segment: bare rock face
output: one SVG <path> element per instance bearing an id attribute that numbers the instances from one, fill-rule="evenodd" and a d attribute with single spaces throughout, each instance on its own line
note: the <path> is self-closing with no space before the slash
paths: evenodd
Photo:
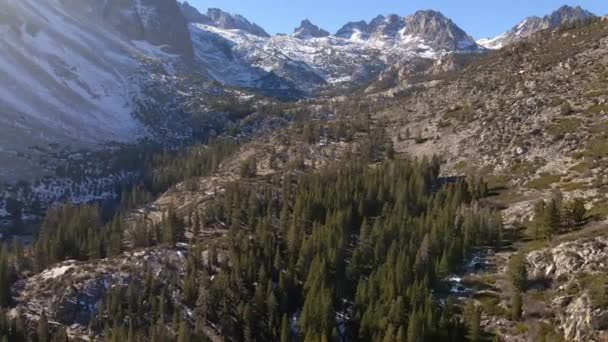
<path id="1" fill-rule="evenodd" d="M 201 13 L 200 13 L 198 9 L 192 6 L 186 1 L 180 4 L 181 12 L 188 23 L 199 23 L 211 25 L 212 23 L 211 18 Z"/>
<path id="2" fill-rule="evenodd" d="M 393 14 L 386 16 L 378 16 L 371 21 L 369 25 L 369 30 L 370 36 L 378 38 L 387 37 L 392 38 L 397 37 L 398 33 L 405 27 L 405 22 L 400 16 Z"/>
<path id="3" fill-rule="evenodd" d="M 576 241 L 564 243 L 550 250 L 543 250 L 531 252 L 527 258 L 528 263 L 530 266 L 529 273 L 532 278 L 544 277 L 550 279 L 559 279 L 563 277 L 567 277 L 577 272 L 600 272 L 608 270 L 608 238 L 604 237 L 597 237 L 587 241 Z"/>
<path id="4" fill-rule="evenodd" d="M 603 236 L 594 238 L 563 243 L 553 248 L 531 252 L 527 257 L 529 275 L 534 280 L 543 279 L 553 281 L 556 295 L 551 304 L 559 327 L 567 341 L 597 341 L 608 328 L 608 309 L 597 302 L 598 300 L 593 293 L 593 280 L 608 272 L 608 238 Z"/>
<path id="5" fill-rule="evenodd" d="M 598 336 L 598 331 L 605 331 L 608 327 L 608 310 L 594 309 L 593 304 L 587 291 L 568 304 L 564 311 L 558 313 L 558 319 L 562 322 L 561 327 L 567 340 L 578 341 L 583 341 L 596 340 Z"/>
<path id="6" fill-rule="evenodd" d="M 110 0 L 101 4 L 101 10 L 105 19 L 110 22 L 113 26 L 133 40 L 146 40 L 155 45 L 164 45 L 168 46 L 170 52 L 177 53 L 187 57 L 193 57 L 193 50 L 187 23 L 176 1 L 172 0 Z"/>
<path id="7" fill-rule="evenodd" d="M 213 26 L 224 29 L 238 29 L 252 34 L 261 37 L 270 37 L 270 35 L 259 26 L 257 24 L 249 22 L 247 19 L 240 15 L 235 14 L 235 15 L 225 12 L 219 9 L 214 8 L 208 10 L 207 15 L 211 20 L 214 25 Z"/>

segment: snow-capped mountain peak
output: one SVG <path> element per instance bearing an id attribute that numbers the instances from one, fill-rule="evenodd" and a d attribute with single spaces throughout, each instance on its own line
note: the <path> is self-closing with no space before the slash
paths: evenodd
<path id="1" fill-rule="evenodd" d="M 211 16 L 209 21 L 191 23 L 190 28 L 198 62 L 217 80 L 230 85 L 264 90 L 274 95 L 288 91 L 306 94 L 330 84 L 361 82 L 381 73 L 387 66 L 404 63 L 419 58 L 435 59 L 448 53 L 479 51 L 479 47 L 474 40 L 448 18 L 436 11 L 420 11 L 406 18 L 396 15 L 378 16 L 368 23 L 364 21 L 347 23 L 334 36 L 305 19 L 291 36 L 277 35 L 272 37 L 256 34 L 244 29 L 234 30 L 232 26 L 218 25 L 217 16 Z"/>
<path id="2" fill-rule="evenodd" d="M 356 22 L 350 22 L 348 23 L 338 30 L 335 36 L 340 38 L 349 39 L 354 39 L 363 40 L 368 39 L 369 35 L 369 26 L 367 22 L 363 21 Z"/>
<path id="3" fill-rule="evenodd" d="M 306 19 L 301 22 L 299 27 L 295 29 L 293 35 L 294 38 L 303 39 L 321 38 L 325 37 L 330 36 L 330 33 L 324 30 L 313 24 L 307 19 Z"/>
<path id="4" fill-rule="evenodd" d="M 268 37 L 270 36 L 266 31 L 256 24 L 252 23 L 242 16 L 237 14 L 232 14 L 228 13 L 216 8 L 212 8 L 208 10 L 207 15 L 215 25 L 216 27 L 224 29 L 238 29 L 252 34 L 257 36 L 264 37 Z"/>
<path id="5" fill-rule="evenodd" d="M 231 30 L 240 30 L 259 37 L 270 37 L 270 35 L 262 28 L 256 24 L 251 22 L 244 17 L 238 14 L 231 14 L 216 8 L 210 8 L 205 15 L 201 13 L 187 2 L 179 3 L 182 12 L 187 21 L 190 23 L 202 24 L 215 27 L 220 29 Z"/>
<path id="6" fill-rule="evenodd" d="M 451 50 L 459 50 L 476 49 L 477 45 L 472 37 L 459 27 L 450 19 L 446 17 L 441 13 L 433 10 L 418 11 L 412 15 L 405 18 L 405 29 L 404 34 L 408 35 L 421 37 L 432 44 L 437 48 Z"/>
<path id="7" fill-rule="evenodd" d="M 499 49 L 505 46 L 527 37 L 541 30 L 555 28 L 565 23 L 570 22 L 583 20 L 595 17 L 594 14 L 580 7 L 563 6 L 553 12 L 543 17 L 533 16 L 526 18 L 515 26 L 510 30 L 494 38 L 486 38 L 478 40 L 477 43 L 482 46 L 489 49 Z"/>

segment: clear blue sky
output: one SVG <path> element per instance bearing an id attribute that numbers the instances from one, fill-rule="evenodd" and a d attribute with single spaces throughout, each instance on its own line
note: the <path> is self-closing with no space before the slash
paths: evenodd
<path id="1" fill-rule="evenodd" d="M 261 26 L 270 33 L 291 33 L 301 20 L 307 18 L 316 24 L 333 33 L 348 21 L 369 20 L 378 15 L 394 13 L 405 16 L 421 9 L 430 9 L 439 10 L 475 38 L 491 37 L 500 34 L 513 26 L 525 17 L 532 15 L 545 15 L 565 4 L 574 6 L 578 5 L 598 15 L 608 14 L 608 0 L 581 0 L 575 1 L 559 0 L 394 0 L 189 0 L 190 4 L 205 12 L 208 7 L 216 7 L 231 13 L 238 13 Z"/>

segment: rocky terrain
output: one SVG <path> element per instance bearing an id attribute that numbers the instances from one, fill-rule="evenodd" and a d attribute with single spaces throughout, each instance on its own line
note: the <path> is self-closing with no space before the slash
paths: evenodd
<path id="1" fill-rule="evenodd" d="M 173 121 L 172 115 L 197 114 L 176 106 L 172 99 L 193 92 L 186 90 L 171 93 L 170 85 L 181 82 L 184 88 L 196 84 L 199 107 L 220 88 L 212 82 L 220 81 L 222 87 L 236 86 L 274 97 L 296 99 L 324 90 L 333 92 L 359 86 L 379 75 L 386 81 L 397 68 L 405 78 L 457 69 L 461 64 L 452 62 L 485 51 L 468 34 L 439 12 L 421 11 L 405 17 L 395 15 L 379 16 L 369 22 L 350 22 L 333 35 L 306 20 L 289 36 L 271 36 L 260 27 L 241 16 L 213 9 L 204 14 L 187 3 L 177 3 L 172 0 L 112 1 L 101 3 L 55 1 L 43 4 L 33 0 L 24 2 L 8 1 L 6 13 L 0 19 L 0 38 L 3 42 L 0 67 L 6 76 L 1 99 L 3 140 L 0 161 L 12 167 L 0 171 L 0 178 L 5 181 L 30 180 L 50 174 L 47 167 L 37 167 L 48 155 L 60 153 L 68 146 L 73 150 L 98 148 L 109 143 L 134 143 L 158 134 L 162 130 L 175 136 L 175 127 L 160 127 L 158 122 L 145 116 L 166 117 L 165 125 Z M 563 8 L 544 19 L 554 25 L 587 16 L 587 12 L 572 8 Z M 547 26 L 543 24 L 527 30 L 527 34 Z"/>
<path id="2" fill-rule="evenodd" d="M 396 150 L 421 155 L 439 153 L 445 156 L 453 173 L 473 172 L 494 177 L 495 182 L 509 185 L 520 190 L 524 198 L 534 198 L 553 189 L 561 190 L 569 196 L 580 196 L 589 198 L 603 209 L 606 201 L 605 180 L 602 172 L 605 156 L 605 142 L 602 134 L 607 112 L 605 91 L 607 62 L 605 57 L 608 35 L 606 20 L 596 20 L 593 24 L 567 30 L 544 31 L 533 38 L 493 53 L 466 61 L 460 70 L 442 74 L 424 74 L 416 81 L 400 75 L 410 75 L 407 67 L 395 71 L 391 79 L 395 87 L 381 95 L 385 102 L 376 115 L 392 133 Z M 371 89 L 380 87 L 379 83 L 372 85 Z M 386 105 L 392 101 L 397 105 Z"/>
<path id="3" fill-rule="evenodd" d="M 21 283 L 15 285 L 15 297 L 18 302 L 23 303 L 14 309 L 12 315 L 24 315 L 29 319 L 35 321 L 39 319 L 42 312 L 52 317 L 52 324 L 69 326 L 68 335 L 74 337 L 83 337 L 88 335 L 87 326 L 94 318 L 101 300 L 110 289 L 124 287 L 141 287 L 147 276 L 152 275 L 158 281 L 165 281 L 171 277 L 180 276 L 184 274 L 186 250 L 160 250 L 137 251 L 125 254 L 115 259 L 104 260 L 96 263 L 80 263 L 73 261 L 67 261 L 43 272 Z M 175 292 L 174 296 L 179 296 L 179 292 Z"/>
<path id="4" fill-rule="evenodd" d="M 558 326 L 564 333 L 564 337 L 568 340 L 601 340 L 606 337 L 608 326 L 608 313 L 597 291 L 598 283 L 602 290 L 607 270 L 606 259 L 608 251 L 607 236 L 599 236 L 594 238 L 586 238 L 562 243 L 552 248 L 531 252 L 527 258 L 530 265 L 530 275 L 532 279 L 551 282 L 553 291 L 550 301 L 550 308 L 555 314 Z"/>

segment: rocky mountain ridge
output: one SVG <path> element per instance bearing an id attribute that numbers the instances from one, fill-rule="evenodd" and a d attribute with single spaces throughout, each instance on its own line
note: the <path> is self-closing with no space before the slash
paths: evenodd
<path id="1" fill-rule="evenodd" d="M 204 24 L 227 30 L 241 30 L 260 37 L 271 37 L 266 31 L 256 24 L 251 22 L 241 15 L 228 13 L 216 8 L 210 8 L 205 15 L 201 13 L 187 2 L 179 3 L 178 4 L 184 16 L 189 23 L 195 23 Z"/>
<path id="2" fill-rule="evenodd" d="M 253 33 L 249 30 L 236 28 L 226 29 L 205 19 L 201 15 L 187 14 L 193 21 L 190 26 L 197 61 L 217 80 L 225 84 L 261 90 L 267 93 L 310 95 L 321 89 L 338 86 L 356 85 L 371 79 L 390 65 L 407 63 L 416 58 L 435 60 L 441 56 L 453 53 L 467 53 L 483 51 L 472 38 L 450 20 L 437 11 L 419 11 L 410 16 L 402 17 L 395 15 L 379 16 L 368 23 L 363 22 L 347 24 L 333 36 L 306 20 L 297 28 L 292 36 L 279 35 L 270 37 Z M 192 8 L 182 5 L 189 13 Z"/>
<path id="3" fill-rule="evenodd" d="M 533 16 L 525 19 L 508 31 L 496 37 L 478 40 L 477 43 L 488 49 L 499 49 L 505 46 L 527 37 L 539 31 L 547 29 L 555 28 L 563 24 L 586 20 L 595 17 L 594 14 L 580 7 L 563 6 L 553 12 L 543 17 Z"/>
<path id="4" fill-rule="evenodd" d="M 483 51 L 465 32 L 438 12 L 421 11 L 406 17 L 395 15 L 379 16 L 369 22 L 348 23 L 333 36 L 305 20 L 293 36 L 271 36 L 257 25 L 240 16 L 212 8 L 204 15 L 187 3 L 177 3 L 172 0 L 53 1 L 42 3 L 32 0 L 20 2 L 10 0 L 6 4 L 6 10 L 0 17 L 0 38 L 3 42 L 0 67 L 6 75 L 2 92 L 3 142 L 0 160 L 21 169 L 31 169 L 37 158 L 27 160 L 37 148 L 33 142 L 37 134 L 50 146 L 70 144 L 87 148 L 107 142 L 134 142 L 150 133 L 146 124 L 139 121 L 136 113 L 147 107 L 140 104 L 149 100 L 145 93 L 167 78 L 181 74 L 197 74 L 209 81 L 218 81 L 225 86 L 239 86 L 274 97 L 299 98 L 324 90 L 359 86 L 398 64 L 415 71 L 420 64 L 430 64 L 432 69 L 446 69 L 445 56 Z M 562 9 L 562 14 L 551 19 L 551 23 L 577 15 Z M 15 179 L 6 173 L 3 178 Z M 44 92 L 50 96 L 40 96 Z"/>

